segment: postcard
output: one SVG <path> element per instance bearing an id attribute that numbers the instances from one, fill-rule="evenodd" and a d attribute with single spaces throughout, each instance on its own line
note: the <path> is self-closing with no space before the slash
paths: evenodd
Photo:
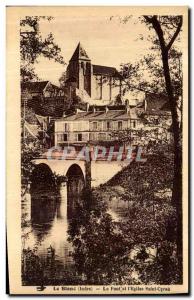
<path id="1" fill-rule="evenodd" d="M 189 294 L 188 232 L 188 104 L 188 7 L 180 6 L 147 7 L 121 6 L 56 6 L 9 6 L 7 11 L 7 164 L 7 240 L 9 291 L 11 295 L 82 295 Z"/>

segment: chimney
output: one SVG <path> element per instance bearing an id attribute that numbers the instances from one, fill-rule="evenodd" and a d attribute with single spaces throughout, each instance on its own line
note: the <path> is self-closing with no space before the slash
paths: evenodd
<path id="1" fill-rule="evenodd" d="M 126 108 L 126 112 L 128 115 L 130 111 L 130 107 L 128 105 Z"/>
<path id="2" fill-rule="evenodd" d="M 145 98 L 144 103 L 144 109 L 146 113 L 147 107 L 147 100 Z"/>
<path id="3" fill-rule="evenodd" d="M 48 124 L 50 124 L 51 120 L 51 116 L 48 116 Z"/>
<path id="4" fill-rule="evenodd" d="M 129 114 L 130 110 L 129 101 L 128 98 L 125 103 L 125 105 L 126 113 Z"/>

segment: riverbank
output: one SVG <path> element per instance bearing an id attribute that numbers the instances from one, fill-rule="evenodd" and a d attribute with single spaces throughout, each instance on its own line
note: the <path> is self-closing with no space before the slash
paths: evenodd
<path id="1" fill-rule="evenodd" d="M 169 155 L 149 155 L 146 162 L 133 162 L 106 183 L 93 190 L 93 197 L 105 203 L 108 207 L 108 212 L 112 216 L 113 222 L 116 222 L 130 250 L 128 256 L 133 265 L 135 265 L 135 273 L 138 274 L 136 282 L 139 285 L 141 281 L 146 284 L 174 284 L 181 281 L 177 267 L 176 252 L 176 213 L 171 201 L 172 193 L 173 171 L 173 157 L 169 152 Z"/>

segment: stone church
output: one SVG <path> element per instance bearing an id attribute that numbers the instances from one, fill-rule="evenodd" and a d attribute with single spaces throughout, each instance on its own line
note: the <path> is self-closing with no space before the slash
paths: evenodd
<path id="1" fill-rule="evenodd" d="M 113 67 L 92 64 L 92 62 L 87 53 L 80 43 L 79 43 L 72 56 L 67 67 L 66 82 L 66 93 L 69 99 L 76 95 L 80 97 L 83 101 L 87 102 L 91 105 L 109 105 L 114 104 L 120 102 L 119 104 L 124 104 L 126 100 L 130 101 L 130 104 L 135 105 L 139 102 L 139 96 L 142 98 L 142 96 L 136 94 L 134 95 L 128 93 L 127 95 L 123 95 L 123 91 L 125 87 L 124 83 L 122 82 L 122 78 L 118 71 Z"/>

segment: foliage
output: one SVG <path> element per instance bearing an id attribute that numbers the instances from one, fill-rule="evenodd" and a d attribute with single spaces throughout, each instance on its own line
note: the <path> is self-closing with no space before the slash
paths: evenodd
<path id="1" fill-rule="evenodd" d="M 144 55 L 144 57 L 139 60 L 137 69 L 137 63 L 121 63 L 120 73 L 123 79 L 125 87 L 123 90 L 124 95 L 128 91 L 141 91 L 147 93 L 166 94 L 166 88 L 164 75 L 162 66 L 157 54 L 153 52 L 148 55 Z M 182 96 L 182 53 L 178 49 L 172 48 L 169 54 L 170 71 L 171 75 L 172 83 L 175 95 L 178 98 Z M 146 74 L 146 76 L 143 75 Z"/>
<path id="2" fill-rule="evenodd" d="M 49 257 L 44 258 L 38 255 L 34 249 L 27 248 L 23 250 L 22 255 L 22 281 L 23 285 L 32 285 L 36 286 L 53 285 L 78 285 L 80 280 L 76 275 L 75 271 L 72 268 L 66 269 L 58 262 L 55 256 Z"/>
<path id="3" fill-rule="evenodd" d="M 143 16 L 139 17 L 139 21 L 149 29 L 149 33 L 143 34 L 140 35 L 139 39 L 149 41 L 151 45 L 149 54 L 145 54 L 139 61 L 133 62 L 123 62 L 121 65 L 120 73 L 124 81 L 125 85 L 124 91 L 133 90 L 149 93 L 166 93 L 169 97 L 169 91 L 167 88 L 167 82 L 170 78 L 170 84 L 173 91 L 173 96 L 176 100 L 176 106 L 180 111 L 182 108 L 182 55 L 182 51 L 179 47 L 179 43 L 181 36 L 182 20 L 182 16 L 158 16 L 155 15 L 151 16 Z M 127 24 L 131 18 L 131 16 L 126 16 L 123 18 L 118 18 L 120 23 Z M 166 72 L 163 72 L 169 68 L 169 74 L 170 76 L 166 82 Z M 166 61 L 166 65 L 163 64 L 164 60 Z M 166 68 L 167 63 L 168 67 Z"/>
<path id="4" fill-rule="evenodd" d="M 177 254 L 178 262 L 180 270 L 182 270 L 183 256 L 183 246 L 182 225 L 183 227 L 182 218 L 182 133 L 181 135 L 182 127 L 182 122 L 181 113 L 179 110 L 183 107 L 179 103 L 178 98 L 175 92 L 175 86 L 173 86 L 172 74 L 171 73 L 169 55 L 174 43 L 180 36 L 182 26 L 183 22 L 183 16 L 179 16 L 159 17 L 155 15 L 151 16 L 144 16 L 144 20 L 150 29 L 155 31 L 155 40 L 159 46 L 165 82 L 165 87 L 168 97 L 171 111 L 172 119 L 172 126 L 174 138 L 174 172 L 173 185 L 172 202 L 176 208 L 177 222 L 177 235 L 176 239 L 177 249 Z M 182 102 L 182 96 L 181 99 Z"/>
<path id="5" fill-rule="evenodd" d="M 21 174 L 22 182 L 24 183 L 28 182 L 31 174 L 34 167 L 33 159 L 39 157 L 41 153 L 41 148 L 40 141 L 31 137 L 26 137 L 21 139 Z"/>
<path id="6" fill-rule="evenodd" d="M 83 194 L 83 204 L 78 208 L 77 213 L 70 223 L 69 239 L 72 243 L 74 248 L 73 257 L 75 261 L 75 265 L 78 273 L 82 279 L 81 283 L 94 284 L 130 284 L 135 283 L 154 284 L 166 284 L 179 283 L 181 279 L 177 263 L 176 255 L 176 215 L 175 210 L 171 203 L 172 177 L 173 160 L 172 153 L 168 156 L 151 155 L 147 161 L 142 164 L 134 162 L 115 176 L 107 183 L 93 190 L 91 194 Z M 119 193 L 119 202 L 129 201 L 128 209 L 124 208 L 119 210 L 120 218 L 116 220 L 112 218 L 112 213 L 108 209 L 111 197 L 117 197 Z M 147 250 L 150 246 L 156 249 L 156 257 L 151 257 Z M 131 258 L 130 253 L 135 248 L 140 249 L 136 258 Z M 168 270 L 168 279 L 165 275 L 167 264 L 171 264 Z M 135 271 L 138 275 L 138 279 L 134 279 L 132 273 Z M 120 187 L 121 192 L 116 194 L 116 187 Z"/>
<path id="7" fill-rule="evenodd" d="M 59 79 L 60 87 L 63 88 L 65 87 L 65 82 L 67 78 L 67 76 L 66 71 L 62 73 L 60 78 Z"/>
<path id="8" fill-rule="evenodd" d="M 28 282 L 28 284 L 33 285 L 43 285 L 43 279 L 44 265 L 43 263 L 33 250 L 28 249 L 24 249 L 23 251 L 22 262 L 22 271 L 23 278 L 22 278 L 24 282 Z"/>
<path id="9" fill-rule="evenodd" d="M 40 16 L 27 16 L 20 21 L 20 44 L 21 66 L 21 79 L 24 83 L 24 81 L 29 81 L 33 79 L 39 79 L 35 73 L 34 68 L 34 63 L 37 63 L 40 56 L 44 56 L 50 60 L 52 59 L 56 62 L 61 63 L 59 64 L 64 64 L 63 56 L 62 58 L 61 54 L 61 50 L 59 46 L 55 43 L 54 38 L 52 33 L 49 33 L 44 39 L 42 36 L 40 30 L 40 21 L 44 20 L 49 22 L 54 18 L 50 17 Z"/>
<path id="10" fill-rule="evenodd" d="M 69 100 L 69 107 L 66 111 L 67 116 L 68 114 L 72 114 L 76 113 L 76 109 L 79 109 L 80 105 L 83 104 L 83 103 L 80 97 L 76 95 L 75 94 L 72 98 L 72 99 Z"/>
<path id="11" fill-rule="evenodd" d="M 95 195 L 101 196 L 101 200 L 111 204 L 110 200 L 116 196 L 121 207 L 115 211 L 121 217 L 117 225 L 128 248 L 127 249 L 139 248 L 139 252 L 143 246 L 145 250 L 149 247 L 155 248 L 157 254 L 155 258 L 147 261 L 146 256 L 140 260 L 135 259 L 130 262 L 130 270 L 133 269 L 137 272 L 141 283 L 150 284 L 165 284 L 180 283 L 181 277 L 177 263 L 176 250 L 177 220 L 176 211 L 171 203 L 172 185 L 173 175 L 172 171 L 173 167 L 173 156 L 171 152 L 165 155 L 150 155 L 146 163 L 140 163 L 134 162 L 112 178 L 109 182 L 100 187 L 95 191 Z M 168 270 L 168 278 L 165 277 L 167 264 L 171 264 Z M 115 192 L 117 186 L 122 188 L 121 192 Z M 125 204 L 122 209 L 122 203 L 128 201 L 128 209 Z"/>
<path id="12" fill-rule="evenodd" d="M 122 101 L 121 96 L 119 93 L 115 98 L 114 105 L 122 105 Z"/>
<path id="13" fill-rule="evenodd" d="M 164 240 L 159 244 L 156 258 L 153 263 L 149 263 L 144 265 L 139 266 L 140 274 L 140 280 L 146 284 L 160 284 L 164 285 L 181 284 L 182 282 L 182 276 L 180 271 L 179 268 L 176 257 L 173 252 L 175 251 L 175 244 L 166 240 Z"/>
<path id="14" fill-rule="evenodd" d="M 69 240 L 71 241 L 74 247 L 74 251 L 73 256 L 78 273 L 87 284 L 116 284 L 121 283 L 127 272 L 129 272 L 129 264 L 127 254 L 129 250 L 129 247 L 122 235 L 117 224 L 113 222 L 111 216 L 106 213 L 106 205 L 100 201 L 102 200 L 96 197 L 87 195 L 87 200 L 83 206 L 78 209 L 79 216 L 75 217 L 70 224 L 70 228 L 69 232 L 70 236 Z M 88 201 L 93 204 L 89 205 L 88 206 Z M 86 195 L 84 195 L 84 199 L 86 199 Z"/>
<path id="15" fill-rule="evenodd" d="M 150 120 L 148 121 L 146 117 L 142 117 L 142 121 L 145 125 L 146 127 L 147 123 L 149 123 L 149 127 L 145 128 L 135 129 L 129 129 L 118 131 L 112 132 L 111 137 L 120 144 L 126 144 L 126 145 L 130 144 L 132 147 L 136 145 L 143 147 L 143 151 L 147 154 L 153 153 L 154 154 L 163 154 L 168 151 L 172 152 L 173 146 L 173 139 L 169 137 L 169 126 L 165 124 L 163 124 L 161 120 L 160 122 L 160 126 L 155 126 L 155 124 L 151 124 Z M 165 118 L 163 121 L 165 122 Z"/>

